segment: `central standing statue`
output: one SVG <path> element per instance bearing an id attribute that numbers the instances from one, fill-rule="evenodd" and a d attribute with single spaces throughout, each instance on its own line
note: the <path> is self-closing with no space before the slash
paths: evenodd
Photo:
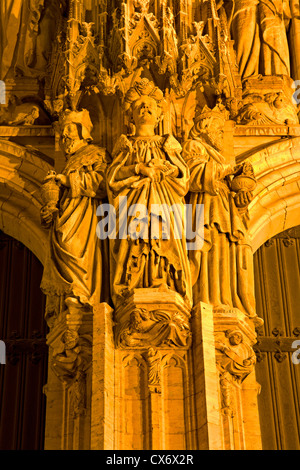
<path id="1" fill-rule="evenodd" d="M 176 236 L 176 222 L 183 216 L 184 208 L 183 199 L 189 188 L 189 172 L 187 166 L 181 157 L 181 145 L 170 135 L 160 136 L 155 134 L 155 130 L 162 117 L 163 93 L 151 82 L 144 78 L 128 91 L 125 98 L 125 109 L 131 113 L 136 129 L 135 136 L 121 136 L 116 144 L 112 155 L 113 161 L 108 170 L 107 179 L 109 202 L 115 207 L 117 218 L 116 238 L 110 240 L 111 278 L 111 292 L 113 301 L 116 308 L 124 303 L 124 299 L 132 294 L 134 289 L 145 288 L 153 288 L 167 292 L 174 291 L 180 294 L 187 303 L 191 304 L 192 298 L 189 268 L 184 229 L 181 236 Z M 175 212 L 170 216 L 169 237 L 164 237 L 163 227 L 168 217 L 167 213 L 173 205 Z M 138 211 L 145 211 L 144 218 L 130 212 L 131 208 L 139 203 Z M 130 231 L 131 226 L 140 222 L 139 236 L 135 237 Z M 159 228 L 160 237 L 153 237 L 153 226 L 156 221 Z M 123 217 L 124 209 L 120 208 L 122 196 L 127 203 L 125 221 Z M 120 228 L 125 223 L 128 228 L 127 236 L 122 235 Z"/>

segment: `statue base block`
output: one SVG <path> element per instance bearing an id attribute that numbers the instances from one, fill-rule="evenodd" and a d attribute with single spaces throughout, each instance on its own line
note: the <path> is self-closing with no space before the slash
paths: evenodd
<path id="1" fill-rule="evenodd" d="M 135 289 L 122 305 L 117 308 L 115 312 L 115 338 L 116 346 L 122 348 L 133 348 L 144 349 L 150 347 L 168 348 L 172 347 L 185 348 L 189 348 L 191 343 L 190 318 L 190 309 L 179 294 L 173 291 L 164 291 L 154 288 Z"/>

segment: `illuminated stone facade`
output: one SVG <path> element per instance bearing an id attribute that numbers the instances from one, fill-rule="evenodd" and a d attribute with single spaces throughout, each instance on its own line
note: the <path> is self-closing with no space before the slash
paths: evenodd
<path id="1" fill-rule="evenodd" d="M 257 334 L 264 326 L 255 302 L 253 255 L 270 238 L 300 224 L 300 129 L 296 93 L 300 76 L 300 35 L 299 2 L 268 1 L 160 0 L 53 0 L 36 2 L 9 0 L 10 8 L 1 8 L 0 77 L 6 88 L 6 104 L 0 106 L 0 230 L 25 244 L 44 266 L 41 288 L 47 297 L 45 316 L 48 327 L 49 364 L 46 397 L 45 449 L 187 449 L 262 449 L 258 394 L 262 385 L 256 382 Z M 115 209 L 109 236 L 101 236 L 101 222 L 109 203 Z M 176 236 L 176 217 L 183 215 L 185 206 L 190 208 L 180 237 Z M 199 239 L 185 230 L 189 222 L 191 231 L 203 226 Z M 169 219 L 169 237 L 164 237 L 163 226 Z M 168 220 L 165 207 L 176 207 Z M 126 216 L 119 200 L 127 200 Z M 199 222 L 196 209 L 203 206 Z M 120 233 L 125 222 L 127 233 Z M 156 226 L 158 235 L 150 237 Z"/>

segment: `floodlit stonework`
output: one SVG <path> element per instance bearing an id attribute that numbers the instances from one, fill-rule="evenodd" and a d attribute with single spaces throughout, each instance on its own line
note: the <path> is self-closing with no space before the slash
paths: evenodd
<path id="1" fill-rule="evenodd" d="M 283 302 L 280 328 L 269 319 L 276 310 L 258 279 L 264 279 L 272 292 L 273 276 L 269 278 L 263 260 L 269 259 L 265 247 L 284 232 L 287 247 L 293 244 L 299 269 L 299 235 L 295 227 L 300 226 L 300 130 L 297 91 L 300 78 L 300 34 L 299 1 L 242 0 L 217 2 L 210 0 L 68 0 L 32 1 L 7 0 L 0 8 L 0 78 L 5 84 L 5 104 L 0 104 L 0 231 L 24 244 L 44 266 L 40 287 L 46 298 L 44 317 L 47 324 L 48 363 L 44 445 L 44 449 L 145 450 L 258 450 L 266 448 L 300 448 L 299 421 L 292 428 L 299 441 L 287 438 L 274 417 L 272 439 L 267 440 L 267 422 L 287 406 L 272 382 L 277 372 L 270 366 L 272 359 L 294 369 L 289 378 L 292 391 L 300 386 L 300 366 L 282 361 L 300 334 L 300 316 L 285 293 L 289 255 L 277 248 Z M 268 412 L 259 403 L 260 394 L 266 393 L 266 404 L 275 403 L 277 411 Z M 186 231 L 185 210 L 188 206 L 193 235 Z M 299 403 L 291 391 L 286 394 L 300 416 Z M 265 380 L 262 373 L 267 353 L 269 378 Z M 290 282 L 294 292 L 300 292 L 297 276 Z M 201 223 L 197 220 L 199 206 L 203 207 Z"/>

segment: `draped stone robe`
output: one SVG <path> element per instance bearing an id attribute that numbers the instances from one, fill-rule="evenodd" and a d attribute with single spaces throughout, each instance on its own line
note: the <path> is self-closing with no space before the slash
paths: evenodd
<path id="1" fill-rule="evenodd" d="M 183 148 L 183 156 L 190 168 L 190 195 L 189 202 L 195 208 L 197 204 L 204 204 L 204 243 L 201 250 L 191 250 L 189 254 L 191 265 L 194 303 L 202 301 L 215 307 L 234 307 L 239 309 L 250 316 L 256 316 L 255 311 L 252 251 L 248 240 L 246 227 L 234 201 L 234 193 L 231 192 L 227 183 L 224 179 L 220 180 L 219 175 L 225 162 L 224 157 L 213 148 L 199 139 L 185 141 Z"/>
<path id="2" fill-rule="evenodd" d="M 60 296 L 71 296 L 77 298 L 81 303 L 93 306 L 99 302 L 107 292 L 102 272 L 108 269 L 108 251 L 103 240 L 99 239 L 96 234 L 96 230 L 98 222 L 96 212 L 98 206 L 106 195 L 105 178 L 105 172 L 109 158 L 105 150 L 92 145 L 88 145 L 70 157 L 62 174 L 69 176 L 70 187 L 62 186 L 59 204 L 59 211 L 50 228 L 50 247 L 44 270 L 41 287 L 45 294 Z"/>
<path id="3" fill-rule="evenodd" d="M 180 225 L 183 216 L 184 208 L 183 199 L 188 190 L 189 176 L 188 168 L 180 156 L 181 145 L 171 136 L 135 137 L 128 138 L 123 134 L 117 143 L 113 152 L 113 162 L 108 170 L 107 179 L 109 202 L 114 206 L 117 217 L 117 229 L 115 239 L 110 239 L 111 294 L 115 306 L 121 303 L 123 298 L 131 293 L 133 289 L 150 287 L 176 291 L 191 305 L 192 295 L 189 266 L 184 229 L 180 237 Z M 131 236 L 122 238 L 120 225 L 124 224 L 123 216 L 124 210 L 119 208 L 120 197 L 127 197 L 127 212 L 135 204 L 140 204 L 146 207 L 145 216 L 141 222 L 141 232 L 136 240 Z M 138 163 L 143 163 L 147 164 L 154 161 L 173 165 L 174 175 L 166 176 L 159 182 L 153 182 L 144 175 L 135 173 L 135 168 Z M 169 238 L 164 239 L 162 235 L 167 217 L 168 210 L 172 205 L 175 210 L 175 219 L 171 213 Z M 135 219 L 135 214 L 126 216 L 125 222 L 129 231 Z M 161 237 L 152 238 L 153 225 L 157 222 Z M 162 210 L 156 209 L 155 204 L 166 205 Z M 178 227 L 175 220 L 179 221 Z"/>

